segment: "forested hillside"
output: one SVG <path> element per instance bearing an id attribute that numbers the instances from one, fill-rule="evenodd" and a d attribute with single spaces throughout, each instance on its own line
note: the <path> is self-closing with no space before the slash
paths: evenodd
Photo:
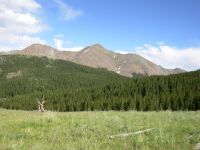
<path id="1" fill-rule="evenodd" d="M 174 110 L 196 110 L 200 109 L 200 71 L 168 76 L 157 76 L 137 78 L 126 78 L 104 69 L 95 69 L 65 61 L 49 59 L 45 57 L 38 57 L 14 55 L 9 55 L 5 56 L 0 56 L 0 107 L 12 109 L 17 109 L 32 110 L 37 109 L 37 103 L 36 99 L 42 100 L 43 96 L 46 102 L 45 107 L 50 110 L 63 111 L 103 110 L 141 110 L 145 111 L 152 110 L 165 110 L 169 109 Z"/>

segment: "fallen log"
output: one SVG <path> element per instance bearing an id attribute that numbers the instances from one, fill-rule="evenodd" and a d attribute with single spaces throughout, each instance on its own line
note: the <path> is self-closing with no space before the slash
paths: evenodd
<path id="1" fill-rule="evenodd" d="M 135 135 L 144 133 L 149 132 L 155 129 L 156 128 L 149 128 L 151 129 L 147 129 L 134 132 L 126 133 L 118 134 L 109 136 L 109 138 L 112 138 L 110 139 L 117 137 L 125 137 L 133 135 Z"/>

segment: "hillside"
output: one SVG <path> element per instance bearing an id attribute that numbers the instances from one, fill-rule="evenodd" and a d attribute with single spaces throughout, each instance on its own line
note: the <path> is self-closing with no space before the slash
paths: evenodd
<path id="1" fill-rule="evenodd" d="M 21 55 L 5 55 L 0 57 L 0 84 L 8 83 L 12 82 L 15 85 L 20 84 L 24 84 L 24 90 L 28 91 L 20 91 L 13 93 L 14 95 L 22 93 L 31 93 L 35 91 L 45 90 L 46 85 L 50 89 L 57 90 L 55 89 L 68 88 L 72 89 L 81 88 L 86 88 L 94 86 L 97 87 L 101 87 L 106 84 L 116 82 L 121 79 L 128 79 L 125 77 L 123 77 L 112 72 L 108 71 L 104 69 L 96 69 L 85 66 L 78 65 L 72 62 L 60 60 L 50 59 L 46 57 L 23 56 Z M 4 88 L 4 95 L 8 91 L 12 89 L 12 87 L 8 89 Z M 28 83 L 34 83 L 33 87 L 29 87 Z M 28 80 L 25 82 L 23 81 Z M 2 97 L 2 92 L 1 95 Z"/>
<path id="2" fill-rule="evenodd" d="M 138 78 L 133 78 L 133 79 L 121 76 L 113 72 L 110 72 L 104 69 L 96 69 L 61 60 L 48 59 L 47 57 L 38 57 L 18 55 L 7 55 L 3 56 L 0 56 L 0 107 L 12 109 L 16 109 L 33 110 L 37 109 L 37 104 L 36 99 L 42 99 L 44 95 L 46 102 L 46 108 L 51 110 L 62 111 L 72 111 L 95 110 L 141 110 L 145 111 L 152 110 L 165 110 L 169 109 L 174 110 L 196 110 L 200 109 L 200 71 L 199 71 L 167 76 L 157 76 Z"/>
<path id="3" fill-rule="evenodd" d="M 105 48 L 99 44 L 97 44 L 87 47 L 82 50 L 77 52 L 61 51 L 57 50 L 46 45 L 36 44 L 34 44 L 26 48 L 21 51 L 17 52 L 19 54 L 37 56 L 46 56 L 50 58 L 66 60 L 74 62 L 79 64 L 88 66 L 96 68 L 105 68 L 108 70 L 113 71 L 117 73 L 125 76 L 132 77 L 133 73 L 137 74 L 148 75 L 166 75 L 180 73 L 185 72 L 184 70 L 178 69 L 166 69 L 153 63 L 142 57 L 138 55 L 134 54 L 122 54 L 116 53 Z"/>

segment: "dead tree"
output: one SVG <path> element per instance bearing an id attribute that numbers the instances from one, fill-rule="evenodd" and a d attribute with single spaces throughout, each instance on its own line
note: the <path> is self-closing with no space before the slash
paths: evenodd
<path id="1" fill-rule="evenodd" d="M 44 112 L 45 111 L 44 107 L 45 101 L 43 100 L 42 102 L 38 100 L 37 99 L 38 107 L 38 111 L 40 112 Z"/>

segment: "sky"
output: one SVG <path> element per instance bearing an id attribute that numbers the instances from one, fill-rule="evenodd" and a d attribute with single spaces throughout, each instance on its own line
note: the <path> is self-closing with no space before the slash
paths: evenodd
<path id="1" fill-rule="evenodd" d="M 198 0 L 101 0 L 97 1 L 93 0 L 0 0 L 0 51 L 7 51 L 15 49 L 22 49 L 34 43 L 46 44 L 51 46 L 60 50 L 73 51 L 77 51 L 87 46 L 98 43 L 111 50 L 122 53 L 135 53 L 140 55 L 159 65 L 168 68 L 182 68 L 189 71 L 200 69 L 200 1 Z"/>

